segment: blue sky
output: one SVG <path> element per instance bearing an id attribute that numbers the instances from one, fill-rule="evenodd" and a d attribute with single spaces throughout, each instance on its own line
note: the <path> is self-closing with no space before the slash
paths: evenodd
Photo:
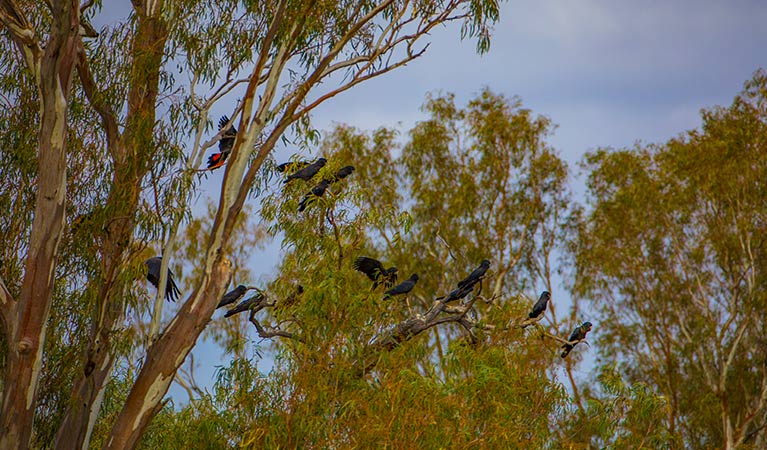
<path id="1" fill-rule="evenodd" d="M 424 116 L 418 111 L 426 92 L 437 90 L 455 93 L 459 101 L 465 101 L 485 85 L 504 95 L 521 97 L 525 106 L 552 119 L 559 127 L 550 141 L 570 163 L 577 161 L 587 150 L 602 146 L 622 147 L 631 145 L 637 140 L 648 142 L 662 141 L 699 124 L 699 109 L 716 104 L 728 104 L 756 68 L 767 63 L 767 1 L 651 1 L 635 2 L 596 0 L 517 0 L 503 4 L 500 22 L 496 25 L 490 53 L 477 56 L 472 42 L 461 42 L 456 27 L 448 27 L 435 34 L 430 51 L 419 61 L 340 96 L 315 111 L 315 124 L 325 129 L 335 120 L 368 129 L 401 122 L 405 127 Z"/>
<path id="2" fill-rule="evenodd" d="M 568 162 L 575 173 L 573 188 L 579 194 L 584 190 L 575 165 L 587 151 L 600 147 L 626 148 L 637 142 L 662 142 L 700 124 L 700 108 L 729 104 L 756 68 L 767 65 L 767 1 L 620 1 L 598 0 L 520 0 L 503 3 L 500 22 L 496 25 L 490 53 L 477 56 L 473 42 L 461 42 L 456 25 L 433 32 L 430 49 L 423 57 L 401 69 L 357 87 L 327 102 L 314 112 L 313 123 L 319 130 L 327 130 L 335 123 L 345 123 L 367 131 L 384 125 L 405 131 L 424 116 L 419 109 L 428 91 L 452 92 L 462 104 L 486 86 L 509 97 L 518 95 L 527 109 L 550 118 L 558 127 L 549 142 Z M 215 366 L 224 363 L 216 346 L 200 342 L 195 350 L 198 382 L 204 386 L 212 384 Z M 253 273 L 268 276 L 279 260 L 279 243 L 256 256 Z M 215 182 L 222 174 L 211 176 L 208 192 L 215 198 L 218 194 Z M 174 384 L 169 394 L 184 402 L 187 395 Z M 278 161 L 288 154 L 278 153 Z"/>

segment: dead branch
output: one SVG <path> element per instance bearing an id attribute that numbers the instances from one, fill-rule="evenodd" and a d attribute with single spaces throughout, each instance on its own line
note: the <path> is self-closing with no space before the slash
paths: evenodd
<path id="1" fill-rule="evenodd" d="M 272 327 L 266 328 L 261 325 L 255 317 L 257 310 L 253 309 L 250 314 L 249 320 L 255 327 L 260 337 L 266 339 L 270 339 L 274 337 L 282 337 L 295 340 L 300 342 L 305 343 L 305 339 L 292 333 L 282 330 L 277 327 Z"/>

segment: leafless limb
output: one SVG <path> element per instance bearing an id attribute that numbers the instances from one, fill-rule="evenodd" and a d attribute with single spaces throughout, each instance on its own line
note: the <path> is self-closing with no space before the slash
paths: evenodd
<path id="1" fill-rule="evenodd" d="M 292 333 L 282 330 L 277 327 L 272 327 L 266 328 L 261 325 L 258 321 L 255 316 L 257 312 L 257 309 L 252 309 L 250 313 L 249 320 L 255 327 L 260 337 L 265 339 L 269 339 L 275 337 L 282 337 L 295 340 L 304 343 L 305 339 Z"/>
<path id="2" fill-rule="evenodd" d="M 436 234 L 436 238 L 445 246 L 447 250 L 449 255 L 453 260 L 457 261 L 457 257 L 453 254 L 452 249 L 451 247 L 438 231 Z"/>
<path id="3" fill-rule="evenodd" d="M 194 358 L 193 354 L 190 354 L 189 366 L 188 370 L 183 367 L 179 367 L 178 373 L 175 375 L 174 381 L 187 391 L 190 401 L 195 399 L 195 394 L 200 397 L 206 393 L 197 385 L 194 374 Z"/>
<path id="4" fill-rule="evenodd" d="M 523 329 L 531 325 L 538 325 L 539 322 L 543 319 L 544 315 L 545 314 L 541 314 L 537 317 L 533 318 L 525 318 L 520 322 L 513 326 L 516 328 L 521 328 Z"/>

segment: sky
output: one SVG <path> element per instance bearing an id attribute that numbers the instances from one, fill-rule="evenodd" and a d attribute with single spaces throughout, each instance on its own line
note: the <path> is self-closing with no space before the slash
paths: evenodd
<path id="1" fill-rule="evenodd" d="M 356 87 L 320 106 L 313 114 L 313 125 L 320 130 L 328 130 L 336 123 L 344 123 L 368 131 L 385 125 L 404 131 L 426 116 L 419 110 L 428 92 L 455 93 L 458 105 L 464 104 L 484 87 L 509 97 L 520 96 L 524 107 L 549 118 L 558 126 L 548 141 L 569 164 L 573 172 L 572 187 L 577 196 L 584 194 L 583 178 L 578 175 L 577 163 L 586 152 L 602 147 L 622 148 L 641 143 L 660 143 L 700 125 L 700 109 L 718 105 L 728 105 L 757 68 L 767 65 L 767 2 L 739 0 L 719 1 L 707 0 L 655 1 L 632 2 L 609 0 L 514 0 L 503 4 L 499 23 L 495 26 L 490 52 L 478 56 L 474 42 L 460 40 L 458 27 L 449 25 L 432 33 L 431 46 L 425 55 L 407 66 Z M 216 366 L 225 363 L 220 350 L 210 343 L 200 342 L 195 350 L 197 380 L 203 387 L 212 385 Z M 279 262 L 279 242 L 258 255 L 253 272 L 265 278 Z M 174 385 L 169 393 L 177 402 L 186 400 L 184 391 Z"/>

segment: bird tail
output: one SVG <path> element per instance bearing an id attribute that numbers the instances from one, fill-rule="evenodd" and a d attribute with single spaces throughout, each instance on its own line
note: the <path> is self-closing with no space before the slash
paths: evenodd
<path id="1" fill-rule="evenodd" d="M 208 159 L 208 165 L 207 167 L 210 171 L 220 167 L 224 164 L 225 159 L 225 155 L 222 153 L 213 153 Z"/>
<path id="2" fill-rule="evenodd" d="M 299 212 L 303 212 L 308 204 L 309 197 L 305 197 L 299 204 L 298 209 Z"/>
<path id="3" fill-rule="evenodd" d="M 231 316 L 239 313 L 243 311 L 245 311 L 245 309 L 239 308 L 233 308 L 225 313 L 224 317 L 227 318 Z"/>
<path id="4" fill-rule="evenodd" d="M 573 348 L 573 346 L 569 344 L 566 344 L 561 347 L 564 349 L 560 356 L 563 358 L 566 358 L 567 356 Z"/>

